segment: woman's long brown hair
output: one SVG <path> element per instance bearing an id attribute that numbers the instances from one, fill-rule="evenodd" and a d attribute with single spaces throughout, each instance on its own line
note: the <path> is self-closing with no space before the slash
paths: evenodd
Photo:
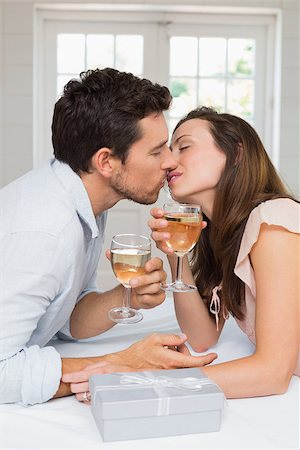
<path id="1" fill-rule="evenodd" d="M 202 298 L 208 305 L 212 294 L 212 289 L 222 281 L 222 291 L 220 296 L 223 308 L 242 321 L 244 314 L 244 301 L 245 297 L 244 284 L 234 273 L 234 269 L 246 223 L 250 213 L 257 205 L 264 201 L 282 197 L 294 199 L 285 187 L 270 160 L 256 131 L 244 119 L 225 113 L 218 113 L 211 108 L 203 107 L 192 111 L 177 124 L 174 131 L 183 123 L 192 119 L 199 119 L 209 121 L 210 129 L 216 145 L 226 154 L 226 164 L 217 187 L 211 221 L 207 217 L 203 217 L 208 223 L 207 229 L 202 234 L 194 250 L 191 261 L 196 284 Z"/>

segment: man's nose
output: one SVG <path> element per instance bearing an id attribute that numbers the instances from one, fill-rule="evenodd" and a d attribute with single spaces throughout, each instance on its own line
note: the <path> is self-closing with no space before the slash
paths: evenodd
<path id="1" fill-rule="evenodd" d="M 172 152 L 168 146 L 166 144 L 166 147 L 164 151 L 165 155 L 165 157 L 162 165 L 162 169 L 165 170 L 174 170 L 178 165 L 178 164 Z"/>

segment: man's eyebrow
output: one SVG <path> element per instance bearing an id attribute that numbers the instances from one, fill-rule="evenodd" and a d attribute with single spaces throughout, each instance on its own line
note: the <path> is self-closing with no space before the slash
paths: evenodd
<path id="1" fill-rule="evenodd" d="M 168 141 L 168 139 L 165 140 L 159 144 L 152 148 L 151 148 L 150 152 L 151 150 L 151 152 L 159 149 L 165 145 Z"/>

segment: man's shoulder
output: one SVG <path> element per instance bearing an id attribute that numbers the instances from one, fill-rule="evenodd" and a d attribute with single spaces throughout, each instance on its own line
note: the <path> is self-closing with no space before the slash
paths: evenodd
<path id="1" fill-rule="evenodd" d="M 76 209 L 68 193 L 59 182 L 51 170 L 50 165 L 46 164 L 39 168 L 28 173 L 8 185 L 0 191 L 0 210 L 2 222 L 0 229 L 4 232 L 36 231 L 54 235 L 59 235 L 68 225 L 73 220 L 78 221 Z"/>

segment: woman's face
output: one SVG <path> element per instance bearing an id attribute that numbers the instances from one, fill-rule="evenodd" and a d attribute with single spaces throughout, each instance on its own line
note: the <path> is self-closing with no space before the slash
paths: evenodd
<path id="1" fill-rule="evenodd" d="M 175 132 L 172 138 L 171 147 L 174 158 L 178 164 L 177 168 L 169 173 L 168 178 L 168 183 L 173 197 L 176 201 L 188 203 L 197 203 L 202 205 L 204 212 L 209 215 L 212 210 L 215 190 L 225 166 L 226 160 L 225 153 L 217 147 L 211 134 L 208 121 L 201 119 L 190 119 L 182 124 Z"/>

